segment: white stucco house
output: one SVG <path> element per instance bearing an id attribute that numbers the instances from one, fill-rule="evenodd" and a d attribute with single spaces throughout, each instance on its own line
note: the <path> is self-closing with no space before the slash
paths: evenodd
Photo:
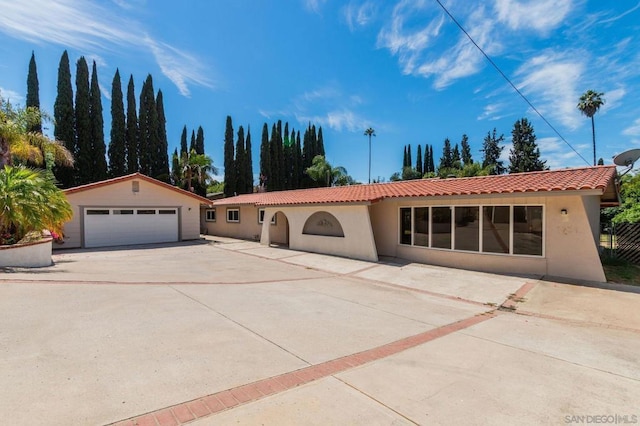
<path id="1" fill-rule="evenodd" d="M 599 257 L 599 212 L 601 206 L 616 205 L 619 199 L 615 183 L 616 170 L 614 166 L 591 167 L 471 178 L 430 179 L 363 185 L 248 194 L 212 201 L 210 205 L 201 205 L 201 220 L 209 234 L 257 240 L 266 245 L 273 243 L 287 245 L 293 249 L 375 261 L 381 256 L 396 257 L 417 262 L 499 273 L 519 274 L 596 281 L 606 281 Z"/>
<path id="2" fill-rule="evenodd" d="M 200 208 L 210 206 L 210 200 L 138 173 L 63 190 L 73 209 L 74 216 L 64 227 L 64 244 L 61 248 L 87 248 L 180 241 L 198 239 L 200 235 Z"/>

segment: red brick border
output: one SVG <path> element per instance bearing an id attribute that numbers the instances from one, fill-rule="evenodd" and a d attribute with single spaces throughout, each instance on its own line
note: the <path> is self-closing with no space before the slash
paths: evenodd
<path id="1" fill-rule="evenodd" d="M 524 297 L 537 285 L 537 282 L 527 282 L 511 295 L 501 304 L 500 308 L 513 311 L 516 310 L 517 304 L 523 301 Z"/>
<path id="2" fill-rule="evenodd" d="M 462 330 L 495 317 L 495 311 L 490 311 L 408 337 L 374 348 L 318 364 L 223 391 L 161 409 L 112 424 L 114 426 L 177 426 L 247 403 L 326 377 L 348 370 L 355 367 L 393 355 L 455 332 Z"/>

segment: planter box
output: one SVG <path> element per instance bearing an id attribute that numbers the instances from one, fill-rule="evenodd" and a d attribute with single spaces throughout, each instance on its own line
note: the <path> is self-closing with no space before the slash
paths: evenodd
<path id="1" fill-rule="evenodd" d="M 0 267 L 43 267 L 52 265 L 51 252 L 52 254 L 52 238 L 45 238 L 45 239 L 31 243 L 11 245 L 0 246 Z"/>

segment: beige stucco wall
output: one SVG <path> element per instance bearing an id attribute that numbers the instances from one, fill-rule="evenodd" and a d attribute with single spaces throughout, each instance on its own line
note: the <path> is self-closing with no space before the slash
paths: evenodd
<path id="1" fill-rule="evenodd" d="M 48 238 L 40 241 L 22 245 L 0 246 L 0 267 L 29 267 L 29 268 L 50 266 L 52 262 L 51 256 L 52 252 L 52 239 Z"/>
<path id="2" fill-rule="evenodd" d="M 322 206 L 307 206 L 271 207 L 265 209 L 265 222 L 269 220 L 274 213 L 278 211 L 286 215 L 289 227 L 289 247 L 293 249 L 341 256 L 372 261 L 378 260 L 368 209 L 367 205 L 324 205 Z M 316 235 L 307 235 L 302 233 L 306 221 L 314 212 L 325 211 L 333 215 L 340 223 L 344 232 L 344 237 L 335 237 Z M 265 226 L 261 234 L 261 243 L 266 244 L 271 242 L 269 232 Z"/>
<path id="3" fill-rule="evenodd" d="M 436 197 L 425 199 L 386 200 L 371 206 L 371 218 L 378 254 L 384 256 L 400 257 L 414 261 L 446 266 L 500 273 L 563 277 L 582 280 L 605 281 L 594 234 L 597 230 L 599 217 L 599 197 L 595 195 L 581 196 L 574 192 L 570 195 L 533 196 L 529 195 L 470 197 Z M 545 226 L 544 256 L 517 256 L 483 253 L 462 252 L 402 245 L 399 244 L 399 208 L 417 206 L 482 205 L 502 205 L 543 205 Z M 564 216 L 559 212 L 563 209 L 567 209 L 568 215 Z"/>
<path id="4" fill-rule="evenodd" d="M 139 192 L 132 192 L 132 180 L 125 181 L 97 187 L 66 195 L 73 209 L 74 214 L 72 220 L 66 223 L 64 228 L 65 242 L 62 248 L 74 248 L 83 246 L 82 224 L 84 209 L 94 207 L 135 207 L 139 206 L 177 208 L 180 222 L 179 236 L 180 240 L 187 240 L 198 239 L 200 235 L 200 204 L 198 200 L 144 180 L 136 179 L 139 184 Z"/>
<path id="5" fill-rule="evenodd" d="M 216 222 L 206 222 L 205 219 L 207 209 L 202 209 L 201 217 L 202 223 L 206 228 L 208 235 L 231 237 L 236 238 L 252 240 L 258 240 L 262 230 L 262 225 L 258 221 L 258 208 L 253 205 L 236 205 L 232 206 L 219 206 L 215 207 L 216 213 Z M 227 209 L 240 209 L 240 222 L 227 222 Z"/>

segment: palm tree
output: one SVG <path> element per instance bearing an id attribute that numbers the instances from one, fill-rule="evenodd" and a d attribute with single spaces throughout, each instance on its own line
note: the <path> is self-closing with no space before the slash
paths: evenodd
<path id="1" fill-rule="evenodd" d="M 194 189 L 192 186 L 192 182 L 194 178 L 199 184 L 203 184 L 210 180 L 210 173 L 217 174 L 218 172 L 217 168 L 213 166 L 213 162 L 212 159 L 204 154 L 197 154 L 195 150 L 192 149 L 188 154 L 184 155 L 180 158 L 180 170 L 182 178 L 182 186 L 194 193 Z"/>
<path id="2" fill-rule="evenodd" d="M 48 156 L 58 165 L 73 166 L 73 158 L 71 153 L 59 142 L 51 139 L 39 132 L 30 132 L 29 130 L 35 123 L 39 123 L 44 119 L 48 119 L 47 115 L 40 112 L 37 108 L 29 107 L 24 109 L 14 108 L 11 104 L 0 97 L 0 169 L 13 164 L 14 158 L 23 163 L 29 162 L 38 166 L 45 165 Z"/>
<path id="3" fill-rule="evenodd" d="M 371 183 L 371 138 L 372 136 L 376 136 L 375 131 L 373 128 L 369 127 L 369 128 L 365 130 L 364 135 L 368 136 L 369 144 L 369 166 L 368 183 Z"/>
<path id="4" fill-rule="evenodd" d="M 593 165 L 596 166 L 596 151 L 595 132 L 594 115 L 605 102 L 605 100 L 601 97 L 605 94 L 601 92 L 596 92 L 592 90 L 589 90 L 580 97 L 577 107 L 584 116 L 591 118 L 593 143 Z"/>
<path id="5" fill-rule="evenodd" d="M 0 169 L 0 235 L 11 235 L 16 243 L 30 232 L 40 232 L 44 230 L 50 230 L 61 235 L 63 224 L 72 218 L 73 211 L 63 192 L 56 186 L 53 178 L 43 170 L 35 170 L 20 166 L 13 167 L 8 165 Z"/>
<path id="6" fill-rule="evenodd" d="M 347 170 L 343 167 L 332 167 L 330 163 L 326 161 L 325 157 L 317 154 L 312 161 L 312 166 L 306 169 L 305 173 L 320 186 L 324 186 L 328 187 L 332 186 L 343 177 L 347 175 Z"/>

